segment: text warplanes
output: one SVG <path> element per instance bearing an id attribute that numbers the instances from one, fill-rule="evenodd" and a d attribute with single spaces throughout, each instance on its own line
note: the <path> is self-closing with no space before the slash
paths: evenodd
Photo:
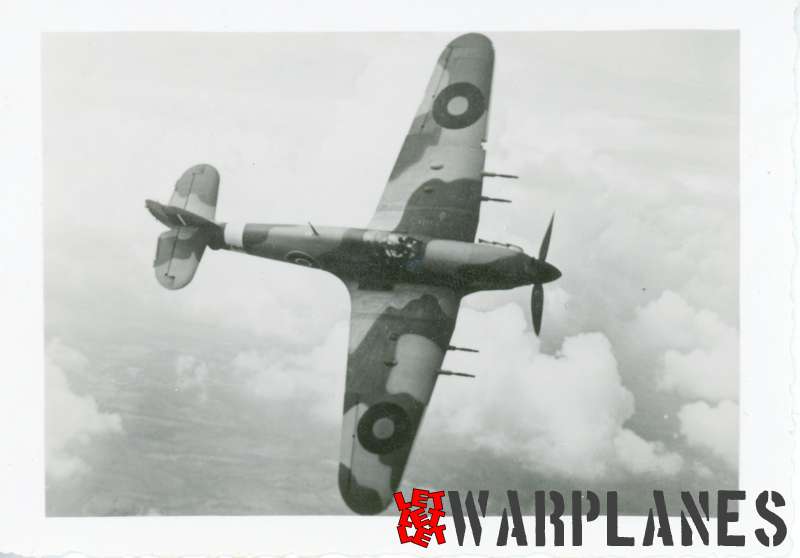
<path id="1" fill-rule="evenodd" d="M 506 289 L 532 284 L 531 309 L 535 332 L 540 333 L 543 303 L 543 284 L 558 279 L 560 271 L 546 261 L 553 220 L 548 227 L 537 259 L 510 245 L 474 241 L 482 202 L 493 200 L 482 195 L 482 178 L 496 174 L 484 172 L 484 150 L 494 59 L 492 43 L 481 34 L 467 34 L 454 39 L 442 52 L 372 220 L 365 228 L 317 227 L 310 225 L 238 224 L 215 222 L 219 175 L 211 165 L 195 165 L 178 180 L 168 206 L 149 200 L 145 206 L 170 229 L 159 236 L 154 266 L 157 280 L 168 289 L 180 289 L 191 281 L 206 247 L 231 250 L 328 271 L 344 281 L 351 296 L 351 319 L 338 486 L 345 501 L 357 513 L 374 514 L 384 510 L 399 484 L 415 437 L 439 374 L 452 374 L 440 369 L 451 339 L 461 298 L 476 291 Z"/>

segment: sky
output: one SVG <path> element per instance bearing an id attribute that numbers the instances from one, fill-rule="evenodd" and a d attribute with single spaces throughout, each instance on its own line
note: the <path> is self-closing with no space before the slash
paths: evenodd
<path id="1" fill-rule="evenodd" d="M 43 43 L 43 86 L 47 512 L 51 515 L 211 514 L 231 515 L 348 513 L 337 489 L 339 436 L 346 364 L 349 304 L 346 288 L 329 274 L 238 254 L 207 251 L 192 284 L 180 291 L 163 290 L 153 277 L 152 262 L 161 226 L 144 209 L 145 198 L 167 202 L 174 183 L 186 168 L 205 161 L 221 172 L 218 220 L 363 226 L 369 221 L 441 49 L 455 34 L 391 33 L 181 34 L 121 33 L 117 34 L 46 34 Z M 486 170 L 520 175 L 519 181 L 485 179 L 484 195 L 513 199 L 513 204 L 483 204 L 478 237 L 516 243 L 535 255 L 552 211 L 557 215 L 548 257 L 564 274 L 558 282 L 547 285 L 542 335 L 538 340 L 531 330 L 528 288 L 474 294 L 464 299 L 452 343 L 481 349 L 479 354 L 449 353 L 443 367 L 477 374 L 473 381 L 449 376 L 438 382 L 401 485 L 491 491 L 491 510 L 498 511 L 505 489 L 620 490 L 622 513 L 647 514 L 654 487 L 678 497 L 680 490 L 734 488 L 738 479 L 739 293 L 738 35 L 733 31 L 488 33 L 496 50 Z"/>

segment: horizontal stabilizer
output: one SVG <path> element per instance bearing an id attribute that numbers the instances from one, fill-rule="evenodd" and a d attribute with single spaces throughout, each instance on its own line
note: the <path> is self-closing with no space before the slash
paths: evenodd
<path id="1" fill-rule="evenodd" d="M 156 278 L 161 285 L 168 289 L 179 289 L 187 285 L 192 279 L 198 267 L 207 243 L 209 235 L 209 229 L 193 226 L 183 226 L 170 229 L 159 236 L 154 264 Z"/>
<path id="2" fill-rule="evenodd" d="M 145 206 L 154 217 L 168 227 L 193 226 L 201 226 L 208 225 L 217 226 L 214 222 L 202 216 L 181 208 L 169 205 L 164 205 L 152 200 L 145 200 Z"/>

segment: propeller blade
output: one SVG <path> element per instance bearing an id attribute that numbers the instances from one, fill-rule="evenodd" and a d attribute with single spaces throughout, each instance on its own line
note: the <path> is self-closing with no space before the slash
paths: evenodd
<path id="1" fill-rule="evenodd" d="M 554 212 L 551 219 L 540 247 L 539 258 L 540 260 L 545 261 L 549 247 L 550 240 L 554 219 Z"/>
<path id="2" fill-rule="evenodd" d="M 542 284 L 537 283 L 533 286 L 531 294 L 531 313 L 534 330 L 537 336 L 538 336 L 540 332 L 543 310 L 543 301 L 544 297 Z"/>

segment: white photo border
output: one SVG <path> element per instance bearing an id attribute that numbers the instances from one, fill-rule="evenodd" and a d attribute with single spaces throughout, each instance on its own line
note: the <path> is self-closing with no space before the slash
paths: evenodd
<path id="1" fill-rule="evenodd" d="M 25 556 L 76 553 L 89 556 L 286 555 L 448 555 L 465 552 L 481 555 L 515 555 L 545 552 L 549 555 L 696 555 L 785 555 L 791 551 L 791 539 L 775 549 L 762 547 L 751 533 L 760 523 L 750 502 L 762 490 L 779 490 L 787 499 L 788 511 L 781 515 L 791 522 L 800 490 L 794 479 L 794 434 L 792 342 L 796 359 L 800 349 L 793 323 L 793 305 L 800 293 L 793 271 L 796 250 L 791 212 L 797 213 L 793 143 L 796 139 L 794 3 L 785 2 L 676 1 L 665 3 L 627 1 L 505 2 L 454 1 L 430 2 L 305 1 L 301 2 L 184 2 L 18 2 L 0 25 L 0 56 L 4 77 L 0 101 L 0 148 L 4 162 L 0 227 L 3 231 L 5 263 L 0 279 L 4 355 L 8 364 L 1 380 L 0 405 L 6 416 L 0 427 L 0 510 L 0 550 Z M 394 517 L 157 517 L 66 519 L 46 518 L 44 503 L 43 321 L 42 216 L 41 33 L 53 31 L 451 31 L 620 30 L 625 29 L 739 29 L 741 50 L 740 319 L 741 349 L 740 488 L 749 494 L 736 530 L 749 536 L 743 548 L 694 547 L 606 548 L 603 518 L 586 528 L 583 547 L 458 547 L 453 541 L 423 550 L 397 543 Z M 619 530 L 641 538 L 645 517 L 622 517 Z"/>

